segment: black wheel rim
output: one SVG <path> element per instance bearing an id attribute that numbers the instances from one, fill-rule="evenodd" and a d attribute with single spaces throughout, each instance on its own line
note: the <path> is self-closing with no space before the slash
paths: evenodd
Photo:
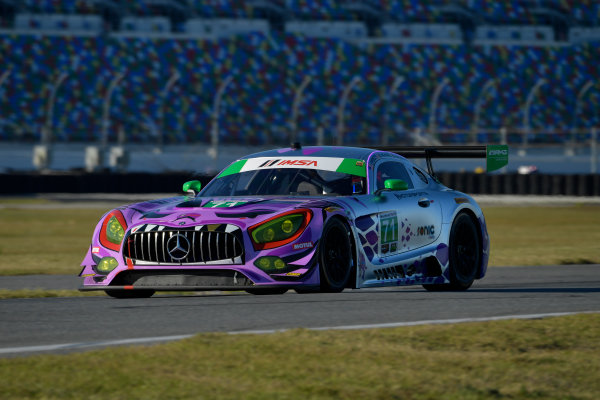
<path id="1" fill-rule="evenodd" d="M 470 220 L 463 219 L 458 221 L 455 230 L 453 238 L 452 254 L 453 266 L 456 278 L 462 282 L 469 282 L 474 279 L 477 269 L 479 261 L 479 244 L 476 230 Z"/>
<path id="2" fill-rule="evenodd" d="M 335 285 L 340 285 L 345 282 L 348 272 L 350 264 L 350 248 L 346 231 L 342 227 L 334 226 L 328 232 L 324 240 L 322 259 L 326 273 L 331 283 Z"/>

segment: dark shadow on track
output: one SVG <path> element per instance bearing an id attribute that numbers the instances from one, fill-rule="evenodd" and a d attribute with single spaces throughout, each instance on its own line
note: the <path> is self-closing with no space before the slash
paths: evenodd
<path id="1" fill-rule="evenodd" d="M 501 288 L 488 288 L 490 289 L 482 288 L 478 288 L 471 289 L 467 292 L 482 293 L 600 293 L 600 288 L 595 287 L 593 288 Z"/>

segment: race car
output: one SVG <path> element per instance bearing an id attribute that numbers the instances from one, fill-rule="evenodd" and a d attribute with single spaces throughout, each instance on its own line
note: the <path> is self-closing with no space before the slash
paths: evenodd
<path id="1" fill-rule="evenodd" d="M 291 289 L 299 293 L 316 292 L 340 292 L 346 288 L 421 285 L 428 290 L 466 290 L 486 273 L 490 246 L 486 223 L 481 209 L 470 195 L 446 188 L 435 176 L 431 159 L 486 157 L 489 171 L 501 168 L 508 163 L 508 146 L 396 147 L 373 149 L 349 147 L 305 147 L 295 144 L 289 148 L 259 152 L 234 161 L 203 188 L 198 180 L 186 182 L 182 189 L 186 195 L 144 202 L 116 208 L 106 213 L 96 226 L 90 247 L 82 263 L 83 290 L 102 290 L 116 298 L 149 297 L 158 291 L 244 290 L 253 294 L 281 294 Z M 411 162 L 410 158 L 424 158 L 427 163 L 427 171 Z"/>

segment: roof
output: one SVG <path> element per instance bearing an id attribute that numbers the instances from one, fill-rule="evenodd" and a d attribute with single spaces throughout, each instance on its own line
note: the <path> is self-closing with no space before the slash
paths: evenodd
<path id="1" fill-rule="evenodd" d="M 301 147 L 287 148 L 264 151 L 246 156 L 232 163 L 218 175 L 218 178 L 233 174 L 260 169 L 294 168 L 305 169 L 319 169 L 366 177 L 366 166 L 372 154 L 376 152 L 379 156 L 390 157 L 401 157 L 393 153 L 364 148 L 335 146 L 317 146 Z"/>
<path id="2" fill-rule="evenodd" d="M 249 155 L 242 158 L 243 159 L 247 159 L 261 157 L 299 157 L 303 156 L 318 157 L 326 157 L 349 158 L 367 161 L 370 155 L 377 150 L 356 147 L 334 146 L 307 146 L 299 149 L 287 148 L 269 150 Z"/>

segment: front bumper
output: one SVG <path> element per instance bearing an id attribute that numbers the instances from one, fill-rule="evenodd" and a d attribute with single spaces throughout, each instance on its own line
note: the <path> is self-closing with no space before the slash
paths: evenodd
<path id="1" fill-rule="evenodd" d="M 228 268 L 175 269 L 171 268 L 167 269 L 163 268 L 126 269 L 119 271 L 113 276 L 109 276 L 105 278 L 89 276 L 85 278 L 84 284 L 78 289 L 82 291 L 105 290 L 144 290 L 167 291 L 196 291 L 219 290 L 240 290 L 264 288 L 281 288 L 310 287 L 319 285 L 319 278 L 318 269 L 315 264 L 302 277 L 285 281 L 277 280 L 261 271 L 253 271 L 254 267 L 246 268 L 239 266 L 232 266 Z"/>

